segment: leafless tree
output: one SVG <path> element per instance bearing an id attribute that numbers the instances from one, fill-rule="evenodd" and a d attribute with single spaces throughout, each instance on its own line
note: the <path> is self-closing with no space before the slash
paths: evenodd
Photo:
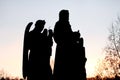
<path id="1" fill-rule="evenodd" d="M 119 76 L 120 74 L 120 53 L 119 55 L 120 51 L 120 17 L 118 17 L 116 21 L 112 23 L 112 25 L 109 30 L 110 34 L 109 33 L 108 39 L 109 43 L 108 44 L 105 48 L 105 54 L 106 52 L 105 61 L 107 63 L 108 67 L 107 71 L 108 71 L 108 69 L 111 74 Z"/>
<path id="2" fill-rule="evenodd" d="M 116 21 L 112 23 L 111 27 L 107 30 L 109 30 L 108 43 L 105 47 L 104 49 L 105 57 L 102 61 L 103 62 L 100 62 L 98 66 L 99 66 L 97 69 L 97 70 L 99 74 L 97 74 L 101 76 L 105 75 L 109 77 L 112 76 L 120 76 L 120 17 L 118 17 Z"/>

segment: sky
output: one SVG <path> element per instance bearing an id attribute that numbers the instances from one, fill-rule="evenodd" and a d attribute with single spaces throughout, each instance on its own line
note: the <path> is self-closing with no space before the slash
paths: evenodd
<path id="1" fill-rule="evenodd" d="M 95 72 L 95 67 L 97 63 L 97 61 L 101 58 L 103 54 L 103 50 L 106 45 L 107 41 L 107 36 L 108 38 L 109 33 L 108 29 L 117 18 L 120 14 L 120 0 L 0 0 L 0 70 L 4 70 L 7 74 L 8 75 L 13 76 L 22 77 L 22 67 L 23 43 L 24 31 L 26 26 L 29 22 L 33 22 L 33 24 L 31 30 L 34 28 L 34 24 L 38 19 L 42 19 L 46 21 L 45 28 L 48 28 L 53 29 L 55 24 L 58 19 L 58 15 L 60 10 L 65 9 L 69 10 L 69 15 L 70 13 L 69 19 L 71 26 L 72 30 L 75 31 L 79 30 L 81 34 L 81 37 L 85 38 L 84 39 L 84 45 L 87 59 L 86 66 L 87 77 L 92 77 Z M 53 49 L 53 53 L 51 59 L 53 59 L 54 61 L 55 53 L 55 48 L 56 44 L 54 42 Z"/>

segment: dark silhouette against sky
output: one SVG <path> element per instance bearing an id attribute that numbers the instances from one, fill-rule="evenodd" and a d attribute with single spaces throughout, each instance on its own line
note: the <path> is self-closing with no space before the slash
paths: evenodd
<path id="1" fill-rule="evenodd" d="M 52 72 L 49 62 L 50 64 L 50 61 L 51 51 L 52 53 L 51 48 L 53 43 L 52 40 L 52 30 L 50 30 L 44 29 L 45 21 L 43 20 L 37 20 L 35 24 L 35 28 L 31 31 L 29 31 L 30 28 L 32 24 L 32 22 L 29 23 L 26 28 L 24 38 L 24 42 L 23 57 L 23 77 L 26 78 L 26 76 L 28 80 L 51 80 L 52 76 Z M 43 29 L 43 33 L 42 31 Z"/>
<path id="2" fill-rule="evenodd" d="M 24 79 L 26 78 L 29 80 L 38 80 L 36 79 L 49 80 L 86 80 L 86 72 L 85 65 L 87 58 L 86 60 L 85 52 L 85 48 L 83 44 L 84 42 L 82 41 L 84 41 L 79 32 L 80 31 L 72 31 L 71 26 L 69 20 L 69 10 L 66 10 L 64 9 L 59 12 L 59 20 L 55 23 L 54 30 L 53 32 L 50 28 L 49 30 L 45 29 L 44 28 L 45 22 L 46 24 L 45 20 L 37 20 L 35 24 L 35 28 L 31 31 L 30 32 L 30 28 L 33 23 L 33 22 L 28 23 L 28 24 L 25 30 L 24 36 L 23 55 L 23 75 Z M 55 62 L 53 72 L 52 74 L 52 70 L 50 66 L 50 57 L 52 53 L 52 48 L 53 42 L 52 37 L 57 45 L 56 48 Z"/>
<path id="3" fill-rule="evenodd" d="M 31 25 L 33 24 L 32 22 L 28 23 L 28 24 L 25 30 L 24 36 L 23 55 L 23 75 L 24 79 L 26 78 L 29 80 L 38 80 L 36 79 L 49 80 L 86 80 L 86 72 L 85 65 L 87 58 L 86 60 L 85 52 L 84 41 L 79 32 L 80 31 L 72 31 L 71 26 L 69 20 L 69 10 L 66 10 L 64 9 L 59 12 L 59 20 L 55 23 L 54 30 L 53 32 L 50 28 L 49 30 L 45 29 L 44 28 L 45 22 L 46 24 L 45 20 L 37 20 L 35 24 L 35 28 L 31 31 L 30 30 Z M 50 57 L 52 53 L 52 47 L 53 43 L 52 36 L 57 45 L 56 48 L 55 62 L 53 72 L 52 74 L 52 70 L 50 66 Z"/>
<path id="4" fill-rule="evenodd" d="M 69 11 L 64 9 L 59 12 L 59 19 L 56 23 L 54 29 L 54 36 L 53 36 L 56 43 L 57 44 L 56 49 L 55 62 L 53 74 L 54 80 L 86 80 L 86 75 L 85 64 L 86 60 L 85 53 L 85 48 L 83 46 L 83 38 L 80 38 L 80 34 L 79 31 L 73 32 L 71 28 L 71 26 L 69 20 Z"/>

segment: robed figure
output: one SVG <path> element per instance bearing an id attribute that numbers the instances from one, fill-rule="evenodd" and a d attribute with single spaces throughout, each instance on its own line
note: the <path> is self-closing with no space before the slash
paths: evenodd
<path id="1" fill-rule="evenodd" d="M 59 19 L 56 23 L 54 29 L 54 39 L 57 45 L 56 46 L 55 62 L 54 66 L 53 77 L 54 75 L 54 80 L 84 80 L 86 79 L 85 64 L 86 60 L 85 53 L 85 48 L 83 46 L 83 38 L 80 37 L 80 35 L 79 31 L 72 31 L 71 24 L 70 26 L 69 19 L 69 11 L 64 9 L 60 11 L 59 15 Z M 80 70 L 83 69 L 82 71 Z"/>

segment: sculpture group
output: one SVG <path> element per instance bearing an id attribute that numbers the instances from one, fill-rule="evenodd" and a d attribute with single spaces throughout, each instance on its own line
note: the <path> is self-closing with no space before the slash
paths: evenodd
<path id="1" fill-rule="evenodd" d="M 87 58 L 86 60 L 85 52 L 84 41 L 82 37 L 81 36 L 79 31 L 72 31 L 71 26 L 69 20 L 69 11 L 64 9 L 59 12 L 59 20 L 55 23 L 54 30 L 49 29 L 49 30 L 44 28 L 46 22 L 44 21 L 46 20 L 37 20 L 35 24 L 35 28 L 34 29 L 30 31 L 30 28 L 33 23 L 33 22 L 28 23 L 28 24 L 26 27 L 24 34 L 23 53 L 23 78 L 29 80 L 86 80 L 86 72 L 85 65 Z M 50 57 L 52 54 L 52 52 L 53 38 L 56 44 L 56 50 L 54 67 L 53 72 L 50 65 Z"/>

